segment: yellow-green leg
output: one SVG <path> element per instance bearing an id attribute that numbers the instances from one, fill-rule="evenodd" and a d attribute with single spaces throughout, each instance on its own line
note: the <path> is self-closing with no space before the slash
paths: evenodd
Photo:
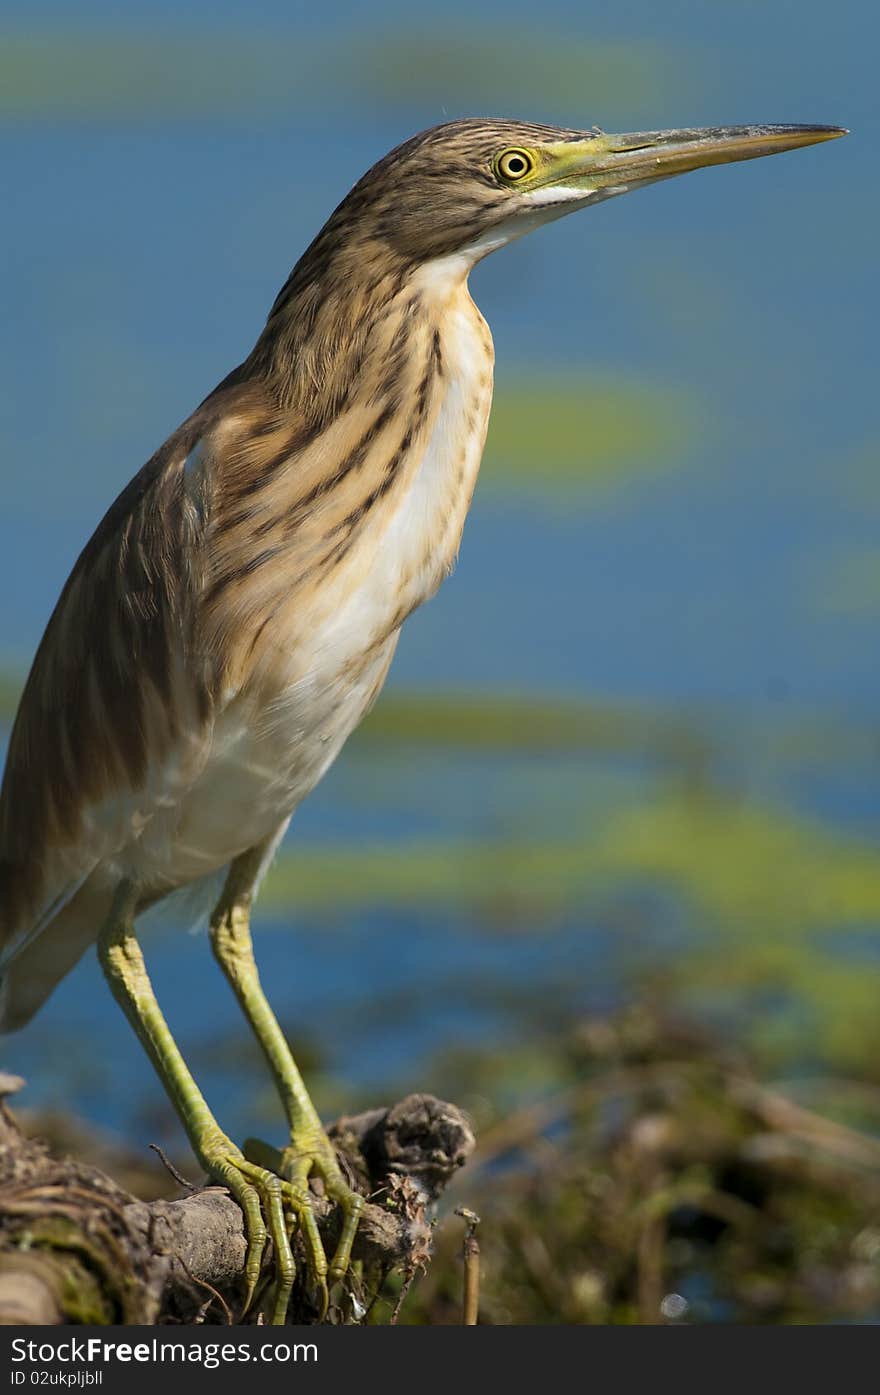
<path id="1" fill-rule="evenodd" d="M 326 1282 L 342 1278 L 349 1266 L 353 1242 L 364 1201 L 346 1184 L 333 1149 L 310 1098 L 288 1044 L 261 987 L 251 939 L 249 921 L 254 885 L 267 856 L 266 844 L 239 857 L 231 866 L 224 891 L 211 919 L 211 939 L 214 952 L 260 1044 L 275 1078 L 290 1128 L 290 1144 L 282 1154 L 282 1175 L 300 1191 L 307 1190 L 308 1178 L 314 1173 L 323 1179 L 327 1195 L 341 1207 L 342 1224 L 336 1249 L 328 1268 L 317 1233 L 307 1226 L 306 1241 L 313 1273 L 326 1301 Z"/>
<path id="2" fill-rule="evenodd" d="M 133 917 L 138 898 L 133 887 L 121 888 L 98 942 L 99 960 L 112 990 L 146 1050 L 181 1119 L 195 1153 L 207 1173 L 229 1188 L 244 1213 L 247 1240 L 245 1311 L 251 1303 L 260 1274 L 267 1236 L 272 1240 L 277 1277 L 272 1323 L 284 1323 L 295 1271 L 284 1208 L 312 1217 L 311 1204 L 304 1188 L 252 1163 L 222 1132 L 181 1055 L 155 997 L 134 928 Z"/>

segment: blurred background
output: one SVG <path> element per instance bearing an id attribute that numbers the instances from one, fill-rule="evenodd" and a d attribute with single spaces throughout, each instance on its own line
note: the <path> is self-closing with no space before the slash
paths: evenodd
<path id="1" fill-rule="evenodd" d="M 488 1208 L 486 1321 L 874 1321 L 880 1313 L 880 1238 L 874 1134 L 880 1121 L 880 668 L 876 653 L 880 568 L 875 332 L 879 193 L 872 171 L 880 134 L 874 68 L 880 13 L 868 0 L 742 0 L 735 6 L 684 0 L 525 4 L 302 4 L 281 0 L 101 3 L 4 0 L 0 7 L 0 129 L 4 189 L 0 403 L 0 722 L 7 731 L 26 668 L 75 555 L 116 493 L 170 431 L 251 347 L 278 286 L 328 213 L 368 165 L 415 130 L 458 115 L 501 115 L 611 130 L 765 121 L 830 122 L 853 128 L 842 143 L 690 176 L 558 222 L 480 265 L 470 284 L 497 342 L 496 400 L 485 463 L 455 576 L 407 625 L 383 699 L 294 822 L 258 904 L 257 955 L 325 1117 L 426 1088 L 469 1108 L 490 1147 L 450 1200 Z M 88 956 L 30 1028 L 4 1045 L 4 1065 L 28 1077 L 27 1105 L 76 1115 L 109 1142 L 183 1144 L 159 1086 Z M 156 928 L 146 946 L 157 989 L 182 1046 L 229 1131 L 281 1135 L 280 1113 L 203 939 Z M 455 1234 L 410 1309 L 412 1321 L 455 1321 Z"/>

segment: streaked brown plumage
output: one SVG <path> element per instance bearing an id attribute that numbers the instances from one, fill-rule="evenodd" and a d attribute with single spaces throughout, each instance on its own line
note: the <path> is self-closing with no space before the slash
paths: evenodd
<path id="1" fill-rule="evenodd" d="M 408 487 L 439 407 L 444 374 L 444 324 L 450 313 L 470 319 L 484 351 L 465 428 L 484 434 L 491 394 L 492 340 L 462 280 L 433 296 L 413 284 L 419 261 L 379 240 L 390 213 L 370 192 L 387 173 L 389 156 L 357 186 L 304 256 L 278 298 L 256 348 L 157 452 L 107 514 L 81 557 L 52 617 L 28 681 L 10 744 L 0 815 L 2 939 L 8 945 L 86 874 L 86 881 L 38 947 L 14 960 L 7 982 L 7 1023 L 17 1026 L 98 932 L 118 877 L 102 872 L 170 794 L 158 771 L 174 752 L 184 763 L 176 779 L 177 797 L 205 766 L 218 713 L 233 699 L 253 702 L 255 714 L 270 707 L 290 684 L 301 630 L 321 624 L 328 578 L 345 568 L 345 585 L 355 588 L 381 545 L 383 520 Z M 446 504 L 447 519 L 418 562 L 420 576 L 404 578 L 386 613 L 347 662 L 352 675 L 382 647 L 389 652 L 346 725 L 354 725 L 381 686 L 399 625 L 452 564 L 474 480 L 462 470 Z M 110 827 L 88 828 L 89 812 L 112 798 L 121 805 Z M 174 887 L 176 877 L 143 886 L 145 902 Z M 244 831 L 244 845 L 224 847 L 218 867 L 252 844 Z M 200 458 L 188 475 L 183 464 L 196 448 Z M 405 167 L 407 146 L 394 158 Z"/>
<path id="2" fill-rule="evenodd" d="M 404 619 L 438 587 L 455 558 L 482 451 L 492 395 L 492 338 L 467 289 L 467 273 L 480 257 L 531 227 L 627 188 L 707 163 L 768 153 L 840 134 L 831 128 L 751 128 L 614 137 L 507 121 L 463 121 L 426 131 L 387 155 L 356 185 L 294 268 L 253 351 L 159 449 L 112 506 L 77 562 L 40 645 L 14 725 L 0 803 L 0 948 L 3 952 L 4 1026 L 25 1022 L 82 952 L 118 914 L 110 909 L 126 889 L 125 923 L 172 890 L 232 866 L 226 908 L 244 914 L 259 876 L 297 804 L 314 785 L 380 690 Z M 147 1043 L 168 1082 L 154 1034 Z M 168 1085 L 184 1117 L 190 1104 Z M 285 1072 L 263 1041 L 280 1081 Z"/>

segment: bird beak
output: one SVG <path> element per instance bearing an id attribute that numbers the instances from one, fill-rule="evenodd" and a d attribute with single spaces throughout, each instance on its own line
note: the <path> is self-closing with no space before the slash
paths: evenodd
<path id="1" fill-rule="evenodd" d="M 614 135 L 599 133 L 579 144 L 577 161 L 559 181 L 606 193 L 615 192 L 706 166 L 745 160 L 778 153 L 837 138 L 848 132 L 834 125 L 786 125 L 763 125 L 671 130 Z"/>

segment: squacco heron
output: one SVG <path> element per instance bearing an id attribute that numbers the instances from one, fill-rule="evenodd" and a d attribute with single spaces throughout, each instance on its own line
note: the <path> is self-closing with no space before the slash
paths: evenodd
<path id="1" fill-rule="evenodd" d="M 268 1241 L 272 1245 L 270 1320 L 285 1321 L 298 1255 L 319 1317 L 326 1311 L 329 1285 L 347 1272 L 362 1201 L 348 1186 L 259 980 L 248 923 L 255 892 L 296 807 L 318 782 L 382 688 L 404 620 L 434 593 L 455 560 L 483 449 L 492 394 L 493 348 L 489 329 L 467 292 L 468 273 L 487 254 L 546 222 L 635 188 L 701 167 L 781 152 L 840 136 L 841 128 L 810 125 L 744 126 L 613 135 L 502 120 L 460 120 L 418 134 L 381 159 L 353 188 L 294 267 L 253 350 L 167 440 L 121 493 L 80 555 L 48 624 L 25 688 L 11 737 L 0 806 L 0 932 L 4 1028 L 24 1024 L 93 940 L 109 984 L 156 1068 L 205 1172 L 228 1188 L 243 1208 L 247 1240 L 243 1308 L 253 1301 Z M 276 1171 L 247 1155 L 220 1128 L 175 1043 L 150 984 L 136 931 L 137 917 L 151 905 L 187 884 L 215 885 L 218 872 L 226 879 L 210 920 L 210 944 L 268 1061 L 289 1121 L 289 1138 Z M 327 1258 L 311 1203 L 313 1176 L 338 1208 L 335 1251 Z"/>

